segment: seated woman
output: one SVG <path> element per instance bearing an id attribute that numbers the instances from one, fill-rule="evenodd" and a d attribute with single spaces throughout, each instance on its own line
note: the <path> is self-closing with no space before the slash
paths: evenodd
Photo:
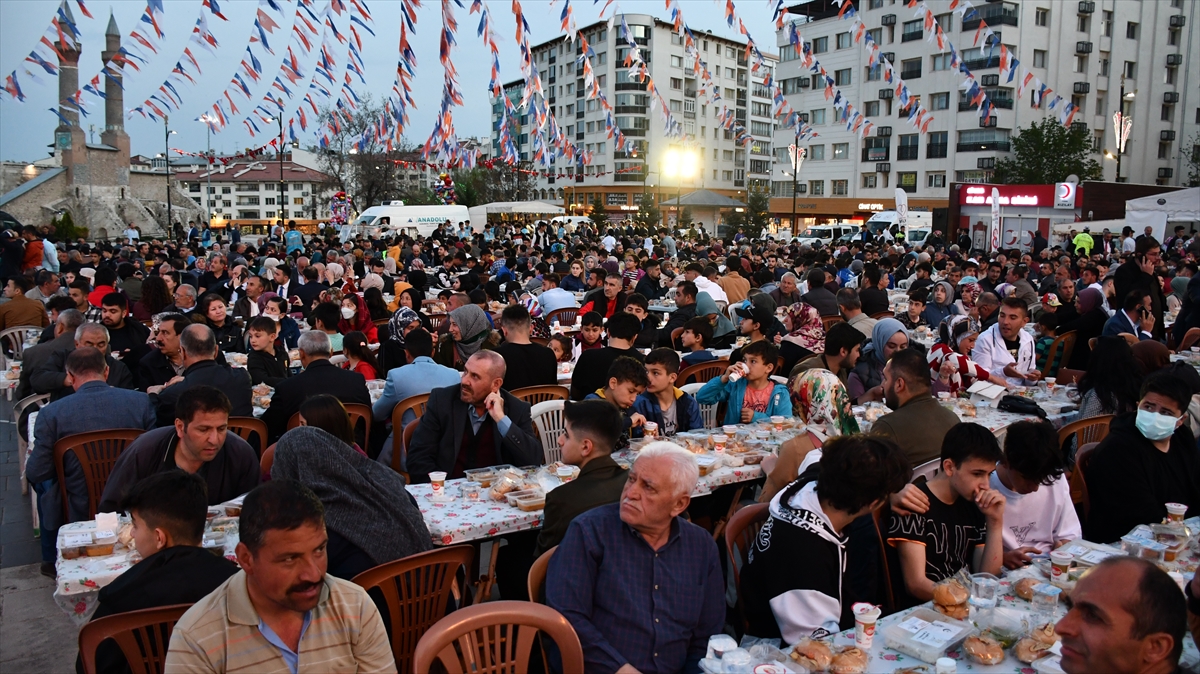
<path id="1" fill-rule="evenodd" d="M 793 481 L 810 465 L 820 460 L 822 443 L 827 438 L 858 433 L 860 429 L 854 416 L 847 391 L 835 374 L 826 369 L 806 370 L 790 384 L 794 412 L 810 427 L 808 432 L 794 437 L 780 446 L 778 457 L 770 456 L 763 460 L 763 470 L 768 475 L 758 501 L 770 502 L 777 493 Z"/>
<path id="2" fill-rule="evenodd" d="M 389 311 L 387 303 L 384 299 L 380 287 L 368 287 L 364 292 L 362 298 L 368 310 L 368 315 L 372 321 L 390 318 L 392 311 Z M 376 275 L 372 274 L 363 282 L 365 283 L 371 280 L 371 275 L 380 278 Z"/>
<path id="3" fill-rule="evenodd" d="M 813 355 L 823 353 L 825 346 L 825 331 L 819 310 L 805 302 L 798 302 L 786 308 L 784 324 L 788 332 L 781 337 L 780 353 L 784 360 L 784 364 L 780 372 L 790 373 L 795 364 Z"/>
<path id="4" fill-rule="evenodd" d="M 1080 419 L 1110 414 L 1122 414 L 1135 411 L 1140 399 L 1140 389 L 1143 378 L 1142 367 L 1136 359 L 1128 342 L 1119 337 L 1100 337 L 1091 353 L 1086 371 L 1077 384 L 1080 397 Z"/>
<path id="5" fill-rule="evenodd" d="M 955 301 L 952 306 L 952 311 L 953 315 L 969 316 L 973 318 L 978 318 L 978 310 L 976 306 L 976 301 L 982 292 L 981 286 L 975 281 L 975 277 L 967 276 L 962 279 L 959 283 L 959 291 L 961 294 L 961 298 Z"/>
<path id="6" fill-rule="evenodd" d="M 344 336 L 343 343 L 343 352 L 347 359 L 344 368 L 362 374 L 367 381 L 378 379 L 380 370 L 379 365 L 369 347 L 365 336 L 360 331 L 351 331 Z"/>
<path id="7" fill-rule="evenodd" d="M 1076 294 L 1075 304 L 1079 318 L 1069 321 L 1060 323 L 1057 329 L 1057 334 L 1062 335 L 1072 331 L 1076 333 L 1075 347 L 1072 352 L 1069 362 L 1062 363 L 1062 367 L 1078 370 L 1088 369 L 1091 354 L 1090 339 L 1100 337 L 1109 317 L 1103 306 L 1104 297 L 1100 290 L 1089 287 Z"/>
<path id="8" fill-rule="evenodd" d="M 731 320 L 721 311 L 716 303 L 708 293 L 701 291 L 696 295 L 696 317 L 706 317 L 713 326 L 713 337 L 711 348 L 723 349 L 732 347 L 738 335 L 738 330 Z"/>
<path id="9" fill-rule="evenodd" d="M 434 360 L 439 364 L 462 371 L 470 356 L 482 349 L 492 350 L 501 343 L 499 333 L 491 329 L 489 320 L 482 308 L 474 304 L 469 304 L 453 310 L 447 317 L 448 325 L 447 334 L 440 336 L 435 348 Z"/>
<path id="10" fill-rule="evenodd" d="M 857 364 L 849 376 L 847 384 L 847 390 L 852 400 L 858 403 L 883 400 L 882 382 L 884 366 L 894 352 L 909 347 L 909 336 L 907 331 L 898 320 L 885 318 L 878 321 L 872 330 L 871 338 L 864 344 Z"/>
<path id="11" fill-rule="evenodd" d="M 246 351 L 242 336 L 242 330 L 227 312 L 226 301 L 221 296 L 214 293 L 207 293 L 200 298 L 197 306 L 196 315 L 203 318 L 203 322 L 213 330 L 219 348 L 223 353 L 235 352 L 242 353 Z"/>
<path id="12" fill-rule="evenodd" d="M 135 320 L 142 321 L 151 321 L 155 315 L 164 311 L 173 301 L 172 295 L 166 283 L 161 276 L 153 275 L 145 278 L 142 283 L 142 293 L 139 300 L 130 304 L 130 310 Z"/>
<path id="13" fill-rule="evenodd" d="M 338 330 L 342 335 L 346 335 L 353 331 L 363 332 L 369 343 L 378 343 L 378 334 L 377 329 L 372 320 L 371 315 L 362 298 L 355 293 L 347 293 L 342 298 L 340 304 L 341 319 L 338 324 Z"/>
<path id="14" fill-rule="evenodd" d="M 258 300 L 260 315 L 278 322 L 279 326 L 277 341 L 280 345 L 289 350 L 297 348 L 300 331 L 297 321 L 288 315 L 289 306 L 286 300 L 273 292 L 264 292 Z"/>
<path id="15" fill-rule="evenodd" d="M 934 378 L 933 392 L 947 391 L 956 395 L 961 389 L 969 387 L 977 380 L 985 380 L 1002 386 L 1009 387 L 1002 373 L 990 373 L 969 358 L 979 334 L 978 326 L 969 316 L 959 315 L 950 317 L 939 328 L 939 341 L 931 347 L 927 359 Z"/>
<path id="16" fill-rule="evenodd" d="M 929 300 L 922 314 L 928 326 L 939 326 L 943 320 L 952 314 L 952 308 L 955 300 L 953 286 L 947 281 L 939 281 L 932 288 Z"/>
<path id="17" fill-rule="evenodd" d="M 407 308 L 413 311 L 417 316 L 421 323 L 421 327 L 432 333 L 433 329 L 428 316 L 422 309 L 423 299 L 423 293 L 411 287 L 400 292 L 397 298 L 397 312 L 402 308 Z"/>
<path id="18" fill-rule="evenodd" d="M 278 441 L 271 473 L 272 479 L 294 479 L 311 489 L 322 502 L 328 539 L 327 554 L 329 574 L 347 579 L 376 566 L 431 549 L 430 534 L 414 499 L 407 492 L 403 478 L 399 474 L 355 451 L 345 438 L 334 435 L 313 424 L 289 430 Z"/>

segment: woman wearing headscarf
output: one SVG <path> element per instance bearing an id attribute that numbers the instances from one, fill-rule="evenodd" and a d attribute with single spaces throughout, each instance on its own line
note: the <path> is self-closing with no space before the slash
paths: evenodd
<path id="1" fill-rule="evenodd" d="M 979 334 L 978 324 L 968 316 L 952 316 L 939 327 L 939 341 L 930 348 L 927 358 L 934 380 L 934 392 L 947 391 L 954 393 L 973 384 L 977 380 L 985 380 L 1008 388 L 1007 380 L 1000 374 L 990 373 L 969 358 Z"/>
<path id="2" fill-rule="evenodd" d="M 1091 352 L 1090 340 L 1100 336 L 1109 317 L 1103 306 L 1103 295 L 1100 290 L 1089 287 L 1078 293 L 1076 297 L 1076 305 L 1079 315 L 1078 319 L 1058 325 L 1057 334 L 1061 336 L 1073 330 L 1076 335 L 1075 345 L 1068 363 L 1064 363 L 1063 367 L 1075 370 L 1087 370 Z"/>
<path id="3" fill-rule="evenodd" d="M 793 410 L 808 426 L 807 431 L 782 444 L 773 466 L 768 464 L 775 457 L 768 457 L 763 467 L 767 477 L 758 501 L 767 503 L 781 490 L 795 479 L 806 468 L 820 459 L 822 444 L 826 438 L 858 433 L 860 429 L 852 411 L 852 405 L 846 389 L 834 373 L 822 369 L 806 370 L 790 384 Z"/>
<path id="4" fill-rule="evenodd" d="M 376 566 L 431 549 L 430 534 L 415 500 L 407 492 L 403 478 L 389 468 L 357 452 L 344 440 L 314 426 L 302 426 L 286 432 L 277 443 L 271 477 L 276 480 L 293 479 L 310 488 L 322 502 L 328 541 L 327 551 L 328 573 L 341 578 L 349 578 Z"/>
<path id="5" fill-rule="evenodd" d="M 719 308 L 711 296 L 706 291 L 697 292 L 695 316 L 708 318 L 713 327 L 713 339 L 710 347 L 719 349 L 728 348 L 734 343 L 738 333 L 736 328 L 732 322 Z"/>
<path id="6" fill-rule="evenodd" d="M 951 315 L 955 296 L 953 286 L 947 281 L 939 281 L 931 289 L 928 301 L 922 315 L 928 325 L 932 327 L 940 326 L 941 322 Z"/>
<path id="7" fill-rule="evenodd" d="M 1133 356 L 1141 367 L 1143 376 L 1148 376 L 1170 365 L 1170 352 L 1164 344 L 1155 340 L 1145 340 L 1131 346 Z"/>
<path id="8" fill-rule="evenodd" d="M 499 334 L 491 329 L 490 323 L 482 308 L 472 303 L 453 310 L 448 317 L 448 332 L 439 338 L 433 359 L 439 364 L 462 371 L 468 358 L 482 349 L 493 350 L 500 342 Z"/>
<path id="9" fill-rule="evenodd" d="M 893 318 L 886 318 L 878 321 L 873 328 L 871 338 L 864 345 L 858 363 L 848 377 L 847 389 L 852 401 L 882 400 L 882 391 L 881 387 L 884 366 L 894 352 L 909 347 L 909 334 L 901 322 Z"/>
<path id="10" fill-rule="evenodd" d="M 789 332 L 785 333 L 780 344 L 780 354 L 784 359 L 784 364 L 780 371 L 786 373 L 790 372 L 795 364 L 813 355 L 824 353 L 825 331 L 819 311 L 807 302 L 798 302 L 787 307 L 784 319 L 785 326 Z"/>
<path id="11" fill-rule="evenodd" d="M 341 318 L 338 324 L 338 332 L 343 335 L 353 331 L 363 332 L 369 343 L 378 343 L 377 329 L 371 318 L 370 312 L 362 298 L 354 293 L 347 293 L 340 301 Z"/>
<path id="12" fill-rule="evenodd" d="M 982 291 L 981 286 L 976 282 L 975 277 L 969 276 L 963 278 L 959 285 L 959 289 L 961 294 L 961 298 L 955 301 L 952 308 L 952 313 L 955 315 L 968 316 L 974 318 L 978 318 L 978 312 L 976 306 L 976 302 Z"/>
<path id="13" fill-rule="evenodd" d="M 389 334 L 388 339 L 381 342 L 380 353 L 381 376 L 385 377 L 388 370 L 405 365 L 407 361 L 405 350 L 405 337 L 409 331 L 423 325 L 420 315 L 410 307 L 403 306 L 395 311 L 389 321 L 388 330 Z"/>
<path id="14" fill-rule="evenodd" d="M 1179 311 L 1186 295 L 1186 291 L 1190 278 L 1178 275 L 1170 279 L 1170 286 L 1171 292 L 1166 298 L 1167 311 L 1174 313 Z"/>

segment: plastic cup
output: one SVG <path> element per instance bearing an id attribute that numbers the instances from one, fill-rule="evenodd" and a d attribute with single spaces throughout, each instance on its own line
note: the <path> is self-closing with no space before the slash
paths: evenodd
<path id="1" fill-rule="evenodd" d="M 718 453 L 724 453 L 726 448 L 726 444 L 728 441 L 728 435 L 723 434 L 712 435 L 712 439 L 714 444 L 714 451 Z"/>
<path id="2" fill-rule="evenodd" d="M 991 574 L 982 573 L 972 576 L 971 594 L 969 600 L 972 606 L 982 609 L 987 609 L 996 607 L 999 585 L 999 580 Z"/>
<path id="3" fill-rule="evenodd" d="M 437 498 L 443 498 L 445 495 L 445 488 L 446 472 L 442 471 L 434 471 L 429 473 L 432 495 Z"/>
<path id="4" fill-rule="evenodd" d="M 1074 556 L 1067 552 L 1057 550 L 1050 553 L 1051 563 L 1051 582 L 1055 585 L 1061 587 L 1067 583 L 1070 566 Z"/>
<path id="5" fill-rule="evenodd" d="M 1182 523 L 1185 517 L 1187 509 L 1187 505 L 1176 503 L 1166 503 L 1165 506 L 1168 513 L 1168 521 Z"/>
<path id="6" fill-rule="evenodd" d="M 1033 613 L 1035 617 L 1035 624 L 1040 625 L 1049 622 L 1053 622 L 1057 609 L 1062 589 L 1047 583 L 1042 583 L 1034 586 L 1034 592 L 1031 602 Z"/>
<path id="7" fill-rule="evenodd" d="M 657 437 L 658 433 L 658 423 L 646 421 L 643 427 L 644 432 L 644 436 L 648 438 L 653 437 Z"/>
<path id="8" fill-rule="evenodd" d="M 563 484 L 572 480 L 574 476 L 574 469 L 570 466 L 559 466 L 557 469 L 557 476 Z"/>
<path id="9" fill-rule="evenodd" d="M 776 432 L 781 432 L 783 429 L 783 425 L 785 421 L 785 417 L 777 415 L 775 416 L 771 416 L 770 420 Z"/>
<path id="10" fill-rule="evenodd" d="M 881 614 L 880 607 L 866 603 L 858 603 L 853 606 L 855 621 L 855 645 L 860 648 L 866 650 L 871 648 L 876 628 L 876 623 Z"/>

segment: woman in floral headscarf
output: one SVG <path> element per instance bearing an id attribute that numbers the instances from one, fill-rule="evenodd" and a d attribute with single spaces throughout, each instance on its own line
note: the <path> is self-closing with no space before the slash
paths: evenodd
<path id="1" fill-rule="evenodd" d="M 781 372 L 789 372 L 796 363 L 813 355 L 824 353 L 825 331 L 819 310 L 806 302 L 799 302 L 787 307 L 784 319 L 785 327 L 790 331 L 783 335 L 780 345 L 780 355 L 785 359 Z"/>
<path id="2" fill-rule="evenodd" d="M 850 398 L 845 388 L 835 374 L 827 370 L 816 369 L 805 371 L 790 383 L 793 408 L 808 427 L 808 432 L 800 434 L 780 446 L 778 459 L 771 463 L 771 456 L 762 463 L 767 476 L 759 501 L 768 502 L 780 491 L 797 478 L 802 471 L 820 458 L 824 438 L 859 433 L 859 426 L 853 415 Z"/>
<path id="3" fill-rule="evenodd" d="M 961 294 L 961 298 L 955 301 L 952 307 L 952 313 L 955 315 L 968 316 L 977 320 L 978 314 L 976 302 L 982 291 L 981 286 L 975 281 L 974 277 L 967 276 L 959 282 L 959 290 Z"/>

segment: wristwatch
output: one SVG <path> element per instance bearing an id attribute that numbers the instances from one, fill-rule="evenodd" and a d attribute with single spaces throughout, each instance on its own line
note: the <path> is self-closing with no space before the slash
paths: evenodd
<path id="1" fill-rule="evenodd" d="M 1200 616 L 1200 599 L 1193 596 L 1192 589 L 1192 583 L 1190 581 L 1184 585 L 1184 592 L 1187 603 L 1187 609 L 1189 613 Z"/>

